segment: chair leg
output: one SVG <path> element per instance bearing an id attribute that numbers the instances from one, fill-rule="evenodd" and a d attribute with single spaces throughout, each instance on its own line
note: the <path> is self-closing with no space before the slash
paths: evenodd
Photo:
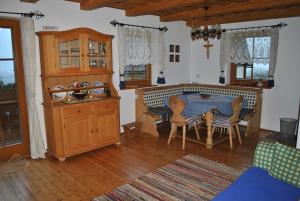
<path id="1" fill-rule="evenodd" d="M 185 149 L 185 145 L 186 133 L 186 125 L 184 125 L 183 128 L 183 136 L 182 149 L 184 150 Z"/>
<path id="2" fill-rule="evenodd" d="M 177 127 L 175 123 L 172 123 L 172 127 L 169 135 L 168 144 L 170 144 L 171 139 L 173 136 L 173 134 Z"/>
<path id="3" fill-rule="evenodd" d="M 232 134 L 232 127 L 230 127 L 229 130 L 229 138 L 230 144 L 230 148 L 233 149 L 233 145 Z"/>
<path id="4" fill-rule="evenodd" d="M 238 137 L 239 143 L 242 144 L 241 136 L 240 133 L 239 128 L 237 123 L 235 126 Z"/>
<path id="5" fill-rule="evenodd" d="M 220 137 L 224 136 L 223 135 L 223 129 L 225 128 L 221 127 L 220 130 Z"/>
<path id="6" fill-rule="evenodd" d="M 197 124 L 195 124 L 194 127 L 196 134 L 198 142 L 199 140 L 200 142 L 200 138 L 198 130 Z"/>
<path id="7" fill-rule="evenodd" d="M 218 127 L 213 126 L 212 129 L 212 135 L 215 131 L 217 127 L 218 130 Z"/>

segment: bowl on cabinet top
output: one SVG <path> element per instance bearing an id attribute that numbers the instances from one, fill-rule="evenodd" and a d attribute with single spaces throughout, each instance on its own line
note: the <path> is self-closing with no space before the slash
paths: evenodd
<path id="1" fill-rule="evenodd" d="M 73 96 L 78 99 L 83 99 L 87 94 L 83 92 L 75 92 L 71 94 L 73 95 Z"/>

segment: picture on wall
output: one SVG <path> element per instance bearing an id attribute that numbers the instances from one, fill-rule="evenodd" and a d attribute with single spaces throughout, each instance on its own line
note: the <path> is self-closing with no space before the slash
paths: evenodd
<path id="1" fill-rule="evenodd" d="M 174 52 L 174 45 L 170 45 L 169 47 L 169 51 L 172 52 Z"/>
<path id="2" fill-rule="evenodd" d="M 175 52 L 178 53 L 180 52 L 180 47 L 181 46 L 177 45 L 175 47 Z"/>
<path id="3" fill-rule="evenodd" d="M 169 58 L 169 62 L 174 62 L 174 55 L 170 55 Z"/>
<path id="4" fill-rule="evenodd" d="M 175 55 L 175 62 L 180 62 L 180 55 Z"/>
<path id="5" fill-rule="evenodd" d="M 170 44 L 169 47 L 169 51 L 170 53 L 169 58 L 169 62 L 180 62 L 180 45 L 178 45 Z"/>

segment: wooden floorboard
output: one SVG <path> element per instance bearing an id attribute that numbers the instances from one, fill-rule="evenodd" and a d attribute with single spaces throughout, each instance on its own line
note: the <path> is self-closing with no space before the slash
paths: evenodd
<path id="1" fill-rule="evenodd" d="M 135 133 L 128 135 L 122 135 L 122 144 L 112 146 L 82 154 L 69 158 L 64 162 L 60 162 L 53 158 L 48 156 L 46 160 L 30 160 L 30 166 L 17 172 L 0 176 L 0 201 L 38 200 L 65 201 L 89 200 L 97 196 L 110 191 L 114 188 L 127 183 L 144 174 L 167 164 L 183 156 L 191 153 L 238 168 L 248 168 L 251 164 L 254 151 L 257 142 L 271 132 L 266 131 L 262 131 L 243 138 L 243 145 L 239 145 L 236 137 L 234 140 L 234 149 L 230 150 L 228 140 L 222 143 L 217 145 L 212 149 L 208 149 L 204 146 L 190 142 L 186 142 L 186 150 L 181 150 L 181 138 L 176 138 L 172 139 L 171 144 L 167 147 L 167 140 L 169 129 L 169 125 L 162 125 L 159 129 L 161 136 L 157 138 L 144 134 Z M 203 129 L 201 137 L 205 137 Z M 188 134 L 193 135 L 193 133 Z"/>

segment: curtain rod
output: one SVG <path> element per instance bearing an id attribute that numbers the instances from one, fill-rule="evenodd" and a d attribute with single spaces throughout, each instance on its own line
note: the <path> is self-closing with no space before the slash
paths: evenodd
<path id="1" fill-rule="evenodd" d="M 32 11 L 28 13 L 14 12 L 12 12 L 0 11 L 0 13 L 9 14 L 13 14 L 25 16 L 32 17 L 36 17 L 34 18 L 38 20 L 45 16 L 43 13 L 37 10 L 33 12 Z"/>
<path id="2" fill-rule="evenodd" d="M 222 30 L 223 32 L 230 31 L 242 30 L 255 29 L 261 29 L 276 28 L 282 28 L 287 26 L 287 24 L 283 22 L 279 22 L 281 23 L 274 25 L 264 26 L 248 27 L 240 28 L 224 29 Z"/>
<path id="3" fill-rule="evenodd" d="M 119 26 L 128 26 L 137 27 L 144 28 L 157 29 L 157 30 L 166 32 L 168 29 L 166 26 L 162 27 L 157 27 L 143 26 L 131 24 L 121 23 L 115 20 L 111 21 L 110 24 L 112 24 L 114 27 L 118 25 Z"/>

